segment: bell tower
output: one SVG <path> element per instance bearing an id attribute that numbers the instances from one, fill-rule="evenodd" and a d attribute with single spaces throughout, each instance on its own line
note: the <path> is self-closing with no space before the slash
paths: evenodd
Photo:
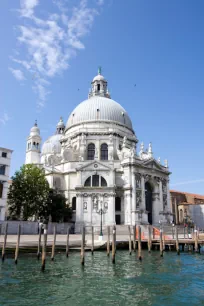
<path id="1" fill-rule="evenodd" d="M 35 121 L 35 123 L 33 127 L 32 128 L 31 127 L 30 134 L 27 139 L 26 152 L 26 157 L 25 164 L 40 164 L 40 152 L 41 154 L 40 148 L 41 142 L 42 140 L 40 134 L 40 129 L 38 128 L 37 121 Z"/>

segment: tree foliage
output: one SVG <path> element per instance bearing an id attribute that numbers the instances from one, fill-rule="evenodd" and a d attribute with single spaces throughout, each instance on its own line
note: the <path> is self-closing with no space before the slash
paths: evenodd
<path id="1" fill-rule="evenodd" d="M 45 177 L 44 170 L 32 164 L 28 164 L 22 166 L 19 171 L 16 172 L 12 178 L 12 183 L 9 189 L 8 196 L 8 203 L 9 215 L 11 219 L 18 219 L 27 220 L 34 216 L 38 216 L 42 215 L 47 209 L 48 200 L 49 194 L 49 185 Z"/>
<path id="2" fill-rule="evenodd" d="M 45 211 L 45 215 L 50 216 L 51 216 L 52 220 L 52 222 L 58 222 L 63 221 L 61 222 L 66 222 L 70 220 L 72 216 L 72 211 L 71 207 L 67 204 L 67 201 L 64 195 L 56 192 L 55 190 L 51 189 L 50 188 L 49 196 L 48 200 L 47 211 Z"/>

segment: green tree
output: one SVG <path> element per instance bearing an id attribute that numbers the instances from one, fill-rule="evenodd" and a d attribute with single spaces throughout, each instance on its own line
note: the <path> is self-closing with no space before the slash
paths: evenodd
<path id="1" fill-rule="evenodd" d="M 35 215 L 37 217 L 41 215 L 47 210 L 47 206 L 49 194 L 49 185 L 45 177 L 44 170 L 32 164 L 28 164 L 22 166 L 19 171 L 16 172 L 12 178 L 12 183 L 9 189 L 8 196 L 8 204 L 9 214 L 10 218 L 15 220 L 20 219 L 27 220 Z"/>
<path id="2" fill-rule="evenodd" d="M 72 216 L 72 210 L 69 204 L 67 204 L 67 200 L 64 195 L 56 192 L 55 190 L 51 189 L 50 188 L 49 196 L 48 200 L 47 211 L 45 211 L 45 215 L 50 216 L 51 216 L 52 220 L 52 222 L 58 222 L 63 221 L 61 222 L 66 222 L 70 220 Z"/>

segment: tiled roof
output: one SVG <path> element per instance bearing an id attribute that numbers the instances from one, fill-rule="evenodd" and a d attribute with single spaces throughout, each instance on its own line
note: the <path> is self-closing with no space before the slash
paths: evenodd
<path id="1" fill-rule="evenodd" d="M 204 204 L 204 195 L 195 194 L 191 193 L 178 191 L 172 190 L 170 190 L 170 192 L 171 194 L 184 195 L 186 199 L 186 201 L 179 204 L 200 204 L 195 202 L 197 201 L 194 200 L 201 200 L 202 202 L 202 199 Z"/>

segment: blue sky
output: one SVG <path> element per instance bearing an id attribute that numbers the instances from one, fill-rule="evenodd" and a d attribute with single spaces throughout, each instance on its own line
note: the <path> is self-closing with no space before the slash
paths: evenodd
<path id="1" fill-rule="evenodd" d="M 61 115 L 66 122 L 70 113 L 77 104 L 86 99 L 92 78 L 96 75 L 98 65 L 102 66 L 103 74 L 108 80 L 112 98 L 118 102 L 129 112 L 138 139 L 147 146 L 151 140 L 155 158 L 168 159 L 171 173 L 172 171 L 170 188 L 178 190 L 204 194 L 204 169 L 203 165 L 204 151 L 203 133 L 204 95 L 204 18 L 204 2 L 200 0 L 143 1 L 133 0 L 91 0 L 87 1 L 55 0 L 44 1 L 40 0 L 0 1 L 0 37 L 1 41 L 0 60 L 0 145 L 14 150 L 12 160 L 11 175 L 24 163 L 25 157 L 26 138 L 36 118 L 44 140 L 54 133 L 56 125 Z"/>

